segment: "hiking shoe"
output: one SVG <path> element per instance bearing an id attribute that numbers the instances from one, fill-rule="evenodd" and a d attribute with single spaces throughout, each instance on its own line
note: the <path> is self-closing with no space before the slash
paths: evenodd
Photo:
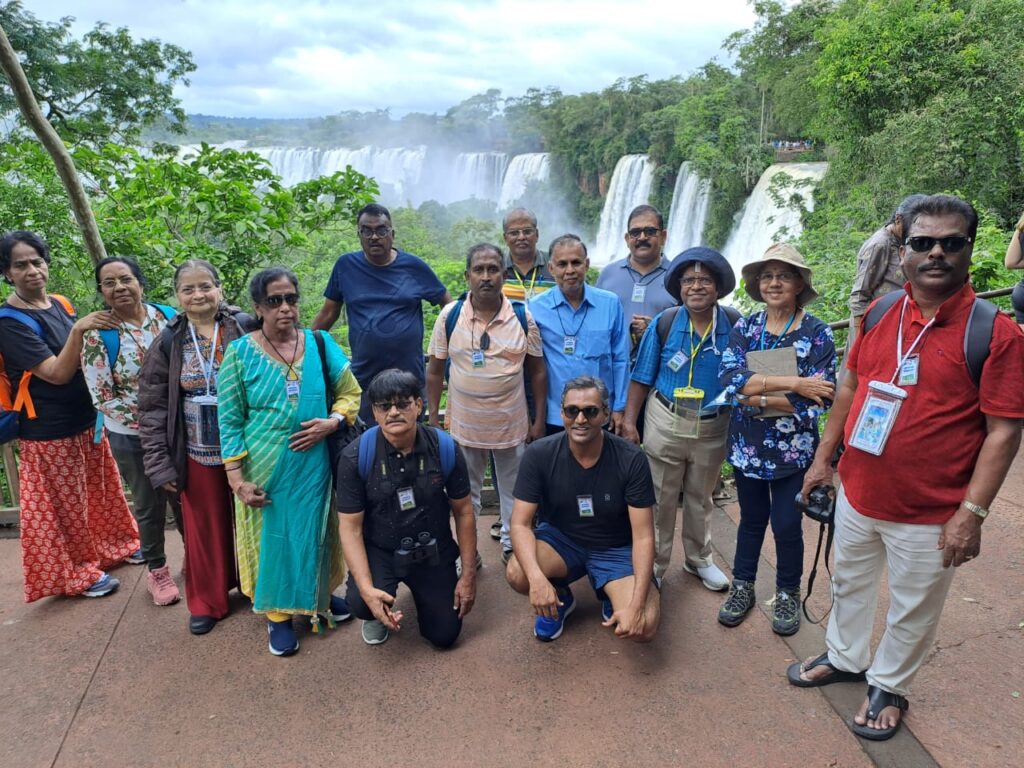
<path id="1" fill-rule="evenodd" d="M 721 607 L 718 616 L 719 623 L 728 627 L 734 627 L 743 622 L 747 614 L 754 606 L 756 602 L 754 583 L 735 578 L 730 587 L 728 596 Z"/>
<path id="2" fill-rule="evenodd" d="M 343 622 L 352 618 L 352 614 L 345 598 L 332 594 L 330 598 L 329 610 L 335 622 Z"/>
<path id="3" fill-rule="evenodd" d="M 159 606 L 166 606 L 174 604 L 180 600 L 180 593 L 171 575 L 169 567 L 166 565 L 160 568 L 150 570 L 147 575 L 147 588 L 152 597 L 154 603 Z"/>
<path id="4" fill-rule="evenodd" d="M 291 616 L 287 620 L 279 622 L 268 620 L 269 650 L 272 655 L 279 656 L 288 656 L 296 653 L 299 649 L 299 643 L 293 627 Z"/>
<path id="5" fill-rule="evenodd" d="M 602 619 L 606 622 L 610 620 L 614 612 L 610 599 L 603 599 L 601 602 L 601 611 Z"/>
<path id="6" fill-rule="evenodd" d="M 774 601 L 772 623 L 772 630 L 777 634 L 785 636 L 792 635 L 798 631 L 801 623 L 800 610 L 800 594 L 799 589 L 793 590 L 777 589 Z"/>
<path id="7" fill-rule="evenodd" d="M 721 570 L 713 564 L 695 567 L 684 561 L 683 566 L 684 571 L 701 579 L 704 586 L 711 591 L 723 591 L 729 588 L 729 580 Z"/>
<path id="8" fill-rule="evenodd" d="M 537 616 L 535 620 L 534 635 L 541 641 L 548 642 L 556 640 L 562 633 L 565 619 L 576 609 L 576 602 L 570 590 L 567 587 L 565 593 L 560 595 L 562 604 L 558 606 L 558 619 L 552 619 L 542 616 Z"/>
<path id="9" fill-rule="evenodd" d="M 81 594 L 86 597 L 102 597 L 113 593 L 119 588 L 120 584 L 119 580 L 104 573 L 99 579 Z"/>
<path id="10" fill-rule="evenodd" d="M 461 578 L 462 572 L 462 562 L 461 557 L 456 560 L 456 569 L 457 577 Z M 475 566 L 476 570 L 480 570 L 483 564 L 481 555 L 478 550 L 476 557 Z"/>
<path id="11" fill-rule="evenodd" d="M 490 535 L 492 539 L 496 540 L 500 540 L 501 536 L 502 523 L 499 519 L 498 521 L 492 524 L 490 528 Z"/>
<path id="12" fill-rule="evenodd" d="M 146 560 L 142 553 L 141 549 L 137 549 L 129 555 L 125 560 L 126 563 L 136 565 L 145 564 Z"/>
<path id="13" fill-rule="evenodd" d="M 362 638 L 367 645 L 376 645 L 384 643 L 389 637 L 390 633 L 388 629 L 381 621 L 375 620 L 363 621 L 361 632 Z"/>

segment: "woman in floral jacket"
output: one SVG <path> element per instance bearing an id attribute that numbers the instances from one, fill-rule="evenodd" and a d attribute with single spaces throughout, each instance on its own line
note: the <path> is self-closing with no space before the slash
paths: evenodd
<path id="1" fill-rule="evenodd" d="M 742 268 L 746 292 L 756 301 L 766 303 L 766 308 L 738 321 L 732 331 L 729 346 L 723 354 L 720 369 L 720 383 L 737 402 L 730 426 L 728 462 L 733 466 L 740 512 L 733 580 L 728 595 L 719 612 L 719 623 L 730 627 L 740 625 L 755 602 L 754 582 L 767 524 L 771 523 L 777 554 L 777 578 L 772 625 L 774 632 L 786 636 L 798 631 L 800 623 L 799 600 L 803 563 L 802 519 L 794 503 L 818 443 L 818 419 L 830 406 L 834 392 L 836 355 L 831 329 L 803 308 L 817 297 L 812 285 L 812 276 L 801 255 L 791 244 L 775 244 L 760 259 Z M 797 376 L 766 375 L 750 370 L 749 352 L 794 348 Z"/>

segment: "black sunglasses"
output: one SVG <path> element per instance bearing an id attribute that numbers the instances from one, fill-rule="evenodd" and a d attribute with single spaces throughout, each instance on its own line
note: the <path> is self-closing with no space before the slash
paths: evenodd
<path id="1" fill-rule="evenodd" d="M 575 405 L 563 406 L 563 412 L 570 420 L 576 420 L 581 412 L 587 420 L 593 420 L 601 413 L 602 409 L 596 406 L 588 406 L 581 408 Z"/>
<path id="2" fill-rule="evenodd" d="M 299 301 L 300 297 L 298 293 L 292 293 L 288 294 L 267 296 L 262 303 L 266 306 L 272 308 L 277 308 L 286 302 L 291 306 L 296 306 Z"/>
<path id="3" fill-rule="evenodd" d="M 661 230 L 656 227 L 645 227 L 641 228 L 636 228 L 628 229 L 628 235 L 635 240 L 642 236 L 650 238 L 658 234 Z"/>
<path id="4" fill-rule="evenodd" d="M 937 243 L 941 244 L 942 250 L 946 253 L 960 253 L 968 243 L 972 242 L 972 238 L 964 236 L 951 236 L 939 238 L 924 236 L 915 236 L 913 237 L 908 237 L 905 242 L 913 251 L 920 253 L 926 253 L 931 251 Z"/>

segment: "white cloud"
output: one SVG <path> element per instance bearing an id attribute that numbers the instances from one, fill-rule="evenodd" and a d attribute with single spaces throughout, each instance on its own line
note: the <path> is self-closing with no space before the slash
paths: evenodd
<path id="1" fill-rule="evenodd" d="M 530 87 L 556 86 L 567 93 L 601 89 L 620 77 L 646 74 L 653 78 L 688 74 L 712 57 L 725 58 L 720 46 L 727 34 L 751 25 L 754 17 L 746 1 L 632 3 L 607 0 L 436 0 L 428 4 L 384 0 L 365 5 L 337 0 L 293 0 L 287 4 L 257 0 L 92 0 L 71 11 L 67 0 L 26 0 L 25 8 L 48 22 L 70 14 L 78 19 L 75 30 L 79 35 L 98 21 L 129 28 L 135 38 L 156 38 L 191 51 L 199 68 L 179 93 L 186 111 L 225 115 L 281 117 L 322 115 L 350 109 L 366 110 L 390 107 L 395 116 L 411 111 L 439 112 L 486 88 L 500 88 L 505 96 L 519 96 Z"/>

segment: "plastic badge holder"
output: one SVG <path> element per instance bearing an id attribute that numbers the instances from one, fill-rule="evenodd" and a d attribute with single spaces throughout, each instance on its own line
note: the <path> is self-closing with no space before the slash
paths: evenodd
<path id="1" fill-rule="evenodd" d="M 701 406 L 704 395 L 704 390 L 691 387 L 680 387 L 674 389 L 673 394 L 675 416 L 674 431 L 676 436 L 687 438 L 698 438 L 700 433 L 700 420 Z"/>
<path id="2" fill-rule="evenodd" d="M 907 396 L 906 390 L 886 382 L 870 381 L 868 393 L 857 419 L 849 445 L 877 456 L 882 455 L 903 401 Z"/>

